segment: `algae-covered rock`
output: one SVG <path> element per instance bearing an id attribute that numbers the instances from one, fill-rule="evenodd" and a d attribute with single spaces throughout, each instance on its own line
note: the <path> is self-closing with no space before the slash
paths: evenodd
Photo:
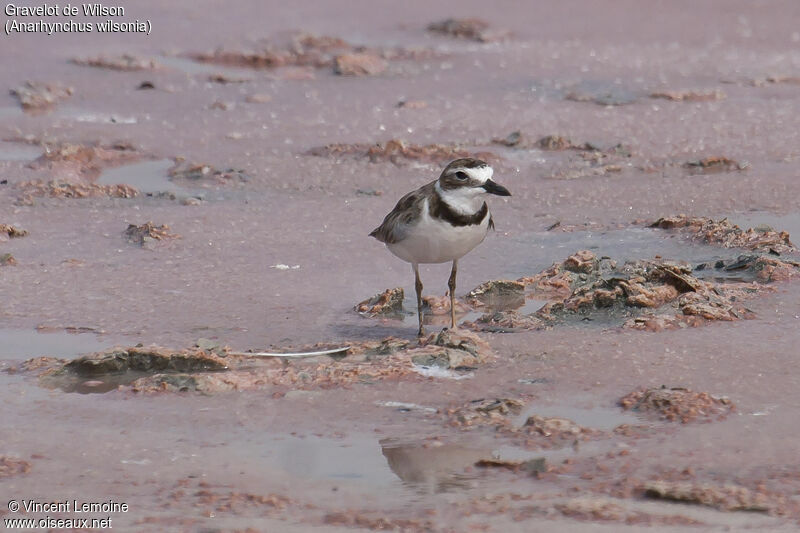
<path id="1" fill-rule="evenodd" d="M 432 334 L 426 339 L 421 347 L 410 351 L 412 363 L 422 366 L 435 366 L 453 369 L 463 367 L 473 367 L 485 362 L 492 356 L 492 351 L 488 344 L 476 334 L 468 331 L 462 330 L 446 329 L 440 332 Z"/>
<path id="2" fill-rule="evenodd" d="M 797 250 L 790 240 L 790 234 L 785 231 L 777 231 L 769 227 L 749 228 L 745 230 L 725 219 L 716 221 L 706 217 L 691 217 L 684 215 L 679 215 L 657 219 L 650 227 L 662 229 L 677 229 L 688 234 L 694 239 L 708 244 L 720 246 L 727 248 L 744 248 L 749 250 L 781 254 Z"/>
<path id="3" fill-rule="evenodd" d="M 523 305 L 525 300 L 525 284 L 519 281 L 507 280 L 494 280 L 485 282 L 474 289 L 468 294 L 467 299 L 472 305 L 481 306 L 486 306 L 496 309 L 505 309 L 519 307 Z"/>
<path id="4" fill-rule="evenodd" d="M 655 414 L 661 419 L 686 423 L 698 420 L 724 419 L 736 407 L 727 397 L 717 397 L 705 392 L 697 392 L 684 388 L 668 388 L 663 386 L 659 388 L 639 389 L 621 398 L 619 404 L 623 409 Z"/>
<path id="5" fill-rule="evenodd" d="M 170 372 L 184 373 L 227 370 L 226 360 L 214 354 L 207 353 L 201 350 L 172 351 L 161 348 L 131 348 L 129 349 L 119 349 L 97 353 L 77 358 L 64 365 L 64 369 L 84 377 L 91 377 L 109 374 L 116 374 L 132 371 L 153 373 Z"/>
<path id="6" fill-rule="evenodd" d="M 411 360 L 416 365 L 429 367 L 435 366 L 452 369 L 476 366 L 480 361 L 477 357 L 463 350 L 443 348 L 438 350 L 432 351 L 428 350 L 413 356 Z"/>
<path id="7" fill-rule="evenodd" d="M 398 315 L 402 314 L 403 310 L 402 306 L 404 298 L 404 290 L 400 287 L 388 289 L 369 298 L 359 303 L 355 306 L 355 310 L 359 313 L 366 316 L 391 315 Z"/>

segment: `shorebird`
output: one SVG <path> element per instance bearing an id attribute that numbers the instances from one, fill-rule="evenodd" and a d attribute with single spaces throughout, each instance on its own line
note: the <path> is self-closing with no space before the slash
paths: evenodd
<path id="1" fill-rule="evenodd" d="M 438 179 L 423 186 L 403 196 L 379 226 L 369 234 L 385 244 L 391 253 L 412 265 L 414 274 L 420 337 L 424 336 L 422 293 L 423 286 L 419 273 L 419 265 L 452 262 L 452 268 L 448 284 L 450 300 L 451 327 L 455 328 L 455 293 L 458 260 L 483 241 L 490 228 L 494 229 L 494 223 L 484 196 L 486 193 L 510 197 L 510 191 L 492 180 L 493 170 L 486 162 L 472 158 L 462 158 L 450 162 L 444 169 Z"/>

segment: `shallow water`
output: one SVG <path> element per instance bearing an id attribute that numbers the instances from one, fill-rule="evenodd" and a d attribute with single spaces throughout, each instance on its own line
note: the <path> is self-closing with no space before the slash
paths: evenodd
<path id="1" fill-rule="evenodd" d="M 32 161 L 42 154 L 42 149 L 38 147 L 26 144 L 0 141 L 0 160 L 5 161 Z"/>
<path id="2" fill-rule="evenodd" d="M 0 119 L 5 119 L 18 117 L 23 115 L 24 111 L 19 107 L 14 107 L 10 106 L 8 107 L 0 107 Z"/>
<path id="3" fill-rule="evenodd" d="M 793 243 L 797 246 L 800 241 L 800 212 L 784 214 L 776 214 L 757 211 L 729 216 L 728 219 L 733 223 L 739 225 L 742 229 L 755 228 L 758 226 L 768 226 L 777 231 L 784 231 L 788 232 Z"/>
<path id="4" fill-rule="evenodd" d="M 72 358 L 77 356 L 102 350 L 109 346 L 100 337 L 92 333 L 40 332 L 35 330 L 19 329 L 0 329 L 0 358 L 10 360 L 19 361 L 39 356 L 46 356 L 62 358 Z"/>
<path id="5" fill-rule="evenodd" d="M 167 67 L 175 69 L 190 75 L 211 74 L 222 73 L 244 79 L 251 79 L 254 75 L 254 71 L 210 63 L 192 60 L 193 59 L 176 56 L 165 56 L 157 57 L 157 62 Z"/>
<path id="6" fill-rule="evenodd" d="M 470 481 L 478 477 L 480 473 L 471 468 L 479 460 L 493 458 L 492 449 L 448 443 L 439 441 L 394 442 L 390 439 L 381 441 L 381 451 L 394 475 L 410 488 L 421 492 L 438 493 L 468 489 L 471 485 Z"/>
<path id="7" fill-rule="evenodd" d="M 693 266 L 702 263 L 734 258 L 743 253 L 742 250 L 728 249 L 695 243 L 681 233 L 658 229 L 633 227 L 624 229 L 614 230 L 562 232 L 532 232 L 511 236 L 504 245 L 507 253 L 503 254 L 504 261 L 503 265 L 509 278 L 516 278 L 533 275 L 564 259 L 579 250 L 590 250 L 599 257 L 609 257 L 617 262 L 619 267 L 629 260 L 660 258 L 664 260 L 683 261 Z"/>
<path id="8" fill-rule="evenodd" d="M 620 83 L 615 83 L 602 80 L 591 79 L 582 81 L 575 85 L 565 87 L 564 94 L 567 99 L 607 106 L 627 105 L 636 102 L 640 95 Z"/>
<path id="9" fill-rule="evenodd" d="M 580 407 L 565 405 L 557 405 L 539 406 L 534 403 L 525 408 L 515 421 L 516 425 L 522 425 L 531 416 L 536 415 L 548 418 L 564 418 L 570 420 L 583 427 L 605 431 L 610 431 L 619 426 L 625 424 L 635 425 L 648 423 L 644 418 L 625 411 L 619 407 L 606 407 L 602 406 Z"/>
<path id="10" fill-rule="evenodd" d="M 57 107 L 53 112 L 52 115 L 59 118 L 80 123 L 108 124 L 121 125 L 133 125 L 138 122 L 138 118 L 134 114 L 120 113 L 113 113 L 109 114 L 71 106 L 67 105 Z"/>
<path id="11" fill-rule="evenodd" d="M 712 268 L 718 260 L 732 261 L 741 255 L 752 253 L 741 249 L 728 249 L 694 242 L 686 235 L 674 231 L 636 227 L 616 230 L 561 232 L 531 232 L 512 236 L 500 242 L 502 262 L 497 266 L 504 273 L 495 279 L 513 279 L 536 274 L 579 250 L 590 250 L 600 257 L 611 257 L 621 268 L 627 260 L 652 260 L 657 259 L 682 262 L 693 268 L 704 265 L 700 270 L 693 270 L 693 274 L 700 279 L 724 282 L 747 281 L 754 279 L 752 274 L 739 271 Z M 496 302 L 492 305 L 457 315 L 457 322 L 474 321 L 487 311 L 515 310 L 521 314 L 528 315 L 534 313 L 546 304 L 546 300 L 526 299 L 521 306 L 519 300 Z M 417 323 L 416 301 L 413 291 L 407 293 L 403 305 L 402 323 L 409 328 Z M 425 324 L 442 326 L 449 324 L 449 314 L 435 315 L 425 313 Z M 605 325 L 602 312 L 591 318 L 594 325 Z M 615 323 L 616 319 L 611 318 L 607 323 Z"/>
<path id="12" fill-rule="evenodd" d="M 335 439 L 310 435 L 303 437 L 287 435 L 276 436 L 268 434 L 259 446 L 258 454 L 273 468 L 289 475 L 311 480 L 331 480 L 358 484 L 375 490 L 398 489 L 400 485 L 381 454 L 382 449 L 376 437 L 368 435 L 352 434 L 342 439 Z"/>
<path id="13" fill-rule="evenodd" d="M 143 193 L 174 192 L 180 188 L 168 179 L 167 170 L 174 165 L 173 161 L 166 159 L 140 162 L 108 169 L 102 172 L 96 183 L 109 185 L 126 184 L 134 187 Z"/>
<path id="14" fill-rule="evenodd" d="M 103 394 L 116 390 L 121 386 L 126 386 L 131 384 L 137 379 L 151 375 L 151 373 L 132 371 L 127 371 L 120 374 L 107 374 L 93 378 L 89 378 L 68 374 L 40 378 L 39 384 L 44 387 L 51 390 L 57 390 L 67 393 L 90 394 Z"/>

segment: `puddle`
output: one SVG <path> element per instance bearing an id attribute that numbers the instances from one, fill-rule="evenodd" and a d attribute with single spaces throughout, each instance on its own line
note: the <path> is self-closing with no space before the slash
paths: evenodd
<path id="1" fill-rule="evenodd" d="M 173 199 L 195 198 L 202 200 L 215 200 L 240 199 L 247 194 L 243 190 L 239 194 L 218 190 L 201 189 L 190 185 L 180 185 L 173 182 L 168 175 L 168 170 L 175 164 L 170 158 L 152 161 L 145 161 L 108 169 L 102 172 L 96 183 L 103 185 L 110 185 L 125 184 L 134 187 L 143 194 L 157 196 L 162 193 L 169 193 Z"/>
<path id="2" fill-rule="evenodd" d="M 740 248 L 726 248 L 694 241 L 682 233 L 659 229 L 635 227 L 615 230 L 560 232 L 524 232 L 496 242 L 494 256 L 503 257 L 502 269 L 493 279 L 513 280 L 537 274 L 562 261 L 579 250 L 590 250 L 599 258 L 608 257 L 614 260 L 619 270 L 629 261 L 654 260 L 677 262 L 691 267 L 693 276 L 704 281 L 722 283 L 755 282 L 757 273 L 746 259 L 759 254 Z M 523 298 L 517 296 L 493 302 L 484 307 L 457 314 L 457 323 L 475 322 L 486 313 L 513 310 L 523 317 L 534 314 L 546 304 L 547 300 Z M 569 322 L 601 328 L 618 327 L 622 321 L 637 315 L 639 308 L 625 307 L 611 312 L 607 309 L 579 313 Z M 779 228 L 793 228 L 800 223 L 800 215 L 777 216 L 764 214 L 759 218 L 752 216 L 744 221 L 747 228 L 760 223 L 769 223 Z M 417 326 L 416 300 L 412 293 L 404 299 L 402 313 L 396 317 L 407 329 Z M 426 311 L 425 324 L 432 327 L 448 327 L 450 322 L 449 311 L 434 315 Z"/>
<path id="3" fill-rule="evenodd" d="M 519 313 L 523 315 L 529 315 L 535 313 L 541 309 L 545 305 L 550 302 L 546 300 L 534 299 L 526 299 L 525 304 L 516 310 Z"/>
<path id="4" fill-rule="evenodd" d="M 493 455 L 490 449 L 470 447 L 436 441 L 409 443 L 400 443 L 385 439 L 381 444 L 381 450 L 391 471 L 409 487 L 429 493 L 438 493 L 469 488 L 471 480 L 478 476 L 475 471 L 465 472 L 481 459 L 491 459 Z"/>
<path id="5" fill-rule="evenodd" d="M 42 149 L 38 147 L 26 144 L 0 141 L 0 160 L 5 161 L 32 161 L 42 155 Z"/>
<path id="6" fill-rule="evenodd" d="M 36 357 L 45 356 L 69 359 L 90 353 L 100 351 L 107 348 L 107 343 L 101 343 L 96 334 L 88 333 L 48 332 L 44 333 L 35 330 L 21 329 L 0 329 L 0 370 L 6 367 L 8 362 L 20 362 Z M 86 378 L 74 379 L 63 379 L 58 383 L 51 386 L 46 383 L 40 383 L 47 388 L 59 388 L 67 392 L 77 392 L 81 393 L 96 392 L 106 392 L 116 388 L 116 384 L 106 384 L 96 381 L 85 386 Z"/>
<path id="7" fill-rule="evenodd" d="M 468 373 L 458 370 L 452 370 L 435 365 L 431 366 L 426 366 L 413 364 L 411 368 L 413 371 L 423 376 L 438 379 L 451 379 L 455 380 L 470 379 L 474 378 L 474 373 Z"/>
<path id="8" fill-rule="evenodd" d="M 159 58 L 159 63 L 165 66 L 191 75 L 200 74 L 208 74 L 216 72 L 215 65 L 194 61 L 190 59 L 177 56 L 163 56 Z"/>
<path id="9" fill-rule="evenodd" d="M 522 426 L 530 416 L 536 415 L 548 418 L 564 418 L 570 420 L 583 427 L 604 431 L 610 431 L 623 424 L 640 425 L 644 423 L 637 415 L 624 411 L 620 408 L 595 406 L 597 407 L 586 408 L 567 406 L 550 406 L 528 405 L 514 422 L 517 426 Z"/>
<path id="10" fill-rule="evenodd" d="M 536 274 L 565 259 L 579 250 L 590 250 L 600 257 L 611 257 L 621 266 L 628 260 L 653 259 L 658 256 L 665 260 L 684 261 L 694 267 L 702 264 L 713 265 L 718 261 L 732 261 L 748 251 L 740 249 L 728 249 L 694 242 L 679 234 L 657 229 L 633 227 L 619 230 L 560 232 L 526 232 L 502 240 L 497 247 L 497 255 L 504 258 L 503 264 L 504 270 L 495 279 L 515 279 Z M 519 306 L 519 300 L 502 302 L 490 307 L 457 315 L 458 321 L 473 321 L 486 312 L 513 309 L 524 315 L 533 314 L 546 304 L 546 300 L 526 299 L 524 305 Z M 710 279 L 723 278 L 729 282 L 741 279 L 742 272 L 706 268 L 692 273 L 700 279 Z M 401 318 L 404 325 L 415 326 L 417 321 L 416 301 L 413 293 L 405 298 Z M 443 326 L 449 324 L 449 313 L 434 315 L 425 313 L 426 324 Z"/>
<path id="11" fill-rule="evenodd" d="M 180 189 L 168 179 L 167 170 L 175 163 L 167 159 L 152 161 L 146 161 L 105 170 L 100 176 L 96 183 L 104 185 L 126 184 L 136 188 L 142 193 L 175 192 Z"/>
<path id="12" fill-rule="evenodd" d="M 491 474 L 492 470 L 476 467 L 477 462 L 484 460 L 519 463 L 540 459 L 550 460 L 557 456 L 562 458 L 575 454 L 574 450 L 570 449 L 565 454 L 558 450 L 538 450 L 533 452 L 519 448 L 505 445 L 497 447 L 466 445 L 433 440 L 406 442 L 389 439 L 380 441 L 382 452 L 391 471 L 408 487 L 419 493 L 442 493 L 468 490 L 478 485 L 476 481 Z"/>
<path id="13" fill-rule="evenodd" d="M 127 116 L 94 112 L 67 106 L 60 106 L 53 114 L 59 117 L 73 120 L 77 122 L 112 124 L 135 124 L 139 121 L 133 116 Z"/>
<path id="14" fill-rule="evenodd" d="M 582 102 L 591 102 L 599 105 L 610 106 L 625 105 L 633 103 L 638 99 L 638 95 L 633 91 L 618 84 L 595 80 L 586 80 L 566 89 L 565 99 Z"/>
<path id="15" fill-rule="evenodd" d="M 494 451 L 494 458 L 499 461 L 516 462 L 522 462 L 529 461 L 533 459 L 544 459 L 548 465 L 557 465 L 569 459 L 572 460 L 580 456 L 598 456 L 606 454 L 609 450 L 608 445 L 608 441 L 596 440 L 582 441 L 578 451 L 572 446 L 564 446 L 537 450 L 533 452 L 521 448 L 505 445 L 497 447 Z M 566 478 L 574 477 L 572 474 L 561 474 Z"/>
<path id="16" fill-rule="evenodd" d="M 253 71 L 222 66 L 217 64 L 200 62 L 187 58 L 176 56 L 161 56 L 158 61 L 165 66 L 182 72 L 189 75 L 193 75 L 214 74 L 223 72 L 227 74 L 234 75 L 238 78 L 249 79 L 253 77 Z"/>
<path id="17" fill-rule="evenodd" d="M 742 271 L 712 268 L 718 261 L 733 262 L 741 255 L 746 255 L 751 252 L 736 248 L 725 248 L 694 242 L 680 234 L 658 229 L 633 227 L 619 230 L 560 232 L 529 232 L 510 237 L 497 244 L 497 255 L 503 258 L 504 272 L 499 273 L 495 279 L 515 279 L 536 274 L 565 259 L 579 250 L 590 250 L 600 257 L 612 257 L 620 268 L 627 260 L 654 259 L 658 257 L 664 260 L 686 262 L 694 268 L 700 265 L 707 265 L 701 270 L 697 270 L 692 273 L 700 279 L 711 281 L 751 281 L 752 276 L 744 276 Z M 403 324 L 409 327 L 415 326 L 417 319 L 414 294 L 404 300 Z M 609 327 L 617 324 L 619 317 L 613 317 L 606 313 L 599 313 L 595 316 L 581 318 L 601 327 Z M 547 301 L 527 298 L 525 304 L 517 309 L 520 314 L 527 315 L 537 312 Z M 490 307 L 457 315 L 458 322 L 474 321 L 486 312 L 502 310 Z M 449 313 L 440 315 L 425 314 L 425 323 L 434 326 L 445 326 L 449 324 Z"/>
<path id="18" fill-rule="evenodd" d="M 470 310 L 464 313 L 457 313 L 456 318 L 457 325 L 465 321 L 473 322 L 488 312 L 515 310 L 523 315 L 533 314 L 543 307 L 549 301 L 537 299 L 526 299 L 521 306 L 521 300 L 514 299 L 507 301 L 503 300 L 476 310 Z M 389 317 L 401 320 L 403 324 L 409 327 L 416 326 L 418 322 L 415 295 L 410 298 L 405 298 L 403 304 L 403 311 L 401 315 Z M 425 325 L 438 326 L 450 326 L 450 312 L 438 315 L 433 315 L 426 311 L 424 318 Z"/>
<path id="19" fill-rule="evenodd" d="M 108 346 L 99 340 L 96 334 L 85 333 L 50 332 L 42 333 L 35 330 L 21 329 L 0 329 L 0 359 L 20 361 L 39 356 L 48 356 L 62 358 L 73 358 L 85 354 L 103 350 Z"/>
<path id="20" fill-rule="evenodd" d="M 257 435 L 255 442 L 261 456 L 278 477 L 283 473 L 312 482 L 333 482 L 352 485 L 360 490 L 366 488 L 386 494 L 391 493 L 398 497 L 471 490 L 476 486 L 475 480 L 491 475 L 491 469 L 476 468 L 475 463 L 481 460 L 499 459 L 508 460 L 528 460 L 541 457 L 542 453 L 526 451 L 509 446 L 498 448 L 487 446 L 446 442 L 432 439 L 414 440 L 402 438 L 386 438 L 379 440 L 372 435 L 350 433 L 343 440 L 309 435 L 305 437 L 286 435 L 276 437 L 272 435 Z M 245 443 L 248 450 L 253 443 Z"/>
<path id="21" fill-rule="evenodd" d="M 479 486 L 476 480 L 492 478 L 493 470 L 474 467 L 476 462 L 516 454 L 525 460 L 541 457 L 540 453 L 517 450 L 509 447 L 500 453 L 487 446 L 443 442 L 429 439 L 412 441 L 407 439 L 377 439 L 373 434 L 351 433 L 339 439 L 310 435 L 304 437 L 263 433 L 248 433 L 225 453 L 246 457 L 257 454 L 259 466 L 275 481 L 300 479 L 324 490 L 331 484 L 345 493 L 351 490 L 378 495 L 389 506 L 426 497 L 431 494 L 472 491 Z"/>
<path id="22" fill-rule="evenodd" d="M 739 215 L 729 216 L 728 219 L 733 223 L 744 229 L 751 228 L 756 228 L 759 226 L 769 226 L 776 231 L 785 231 L 789 233 L 792 241 L 796 246 L 800 244 L 800 213 L 794 213 L 783 215 L 779 215 L 766 212 L 753 212 Z"/>
<path id="23" fill-rule="evenodd" d="M 5 119 L 23 116 L 24 114 L 23 110 L 19 107 L 0 107 L 0 119 Z"/>
<path id="24" fill-rule="evenodd" d="M 9 362 L 15 363 L 42 356 L 67 359 L 73 359 L 87 354 L 107 350 L 112 343 L 101 341 L 95 333 L 44 332 L 25 329 L 0 329 L 0 369 L 6 367 Z M 103 393 L 114 390 L 120 385 L 126 385 L 149 373 L 129 371 L 121 374 L 86 377 L 70 374 L 43 377 L 38 384 L 47 389 L 58 389 L 64 392 L 74 392 L 82 394 Z"/>
<path id="25" fill-rule="evenodd" d="M 277 437 L 267 434 L 255 443 L 262 458 L 270 465 L 270 469 L 284 473 L 293 478 L 301 478 L 307 480 L 347 482 L 351 481 L 360 486 L 367 486 L 377 490 L 403 489 L 390 469 L 381 453 L 381 447 L 376 438 L 369 435 L 350 434 L 345 439 L 336 439 L 309 435 L 305 437 L 287 435 Z"/>
<path id="26" fill-rule="evenodd" d="M 484 315 L 486 311 L 470 311 L 461 317 L 457 317 L 457 323 L 466 322 L 474 322 Z M 407 319 L 405 323 L 410 323 Z"/>
<path id="27" fill-rule="evenodd" d="M 114 348 L 92 356 L 73 359 L 66 364 L 40 364 L 39 385 L 51 389 L 60 389 L 65 392 L 100 393 L 115 389 L 121 385 L 132 385 L 141 378 L 156 378 L 153 390 L 196 391 L 205 391 L 200 384 L 209 379 L 213 380 L 212 374 L 229 370 L 228 362 L 216 355 L 203 352 L 172 351 L 160 349 L 143 348 Z M 136 384 L 132 390 L 137 390 Z"/>
<path id="28" fill-rule="evenodd" d="M 137 379 L 151 375 L 152 373 L 128 371 L 124 373 L 115 375 L 104 375 L 97 378 L 91 379 L 74 375 L 48 376 L 40 378 L 40 385 L 47 389 L 57 389 L 63 392 L 69 393 L 88 394 L 102 394 L 115 390 L 120 386 L 129 385 Z"/>
<path id="29" fill-rule="evenodd" d="M 560 232 L 532 232 L 509 238 L 504 245 L 515 250 L 504 255 L 506 271 L 505 278 L 514 279 L 535 274 L 549 267 L 555 262 L 560 262 L 579 250 L 590 250 L 600 257 L 611 257 L 621 266 L 626 260 L 651 259 L 660 256 L 663 260 L 685 261 L 694 267 L 699 264 L 733 259 L 748 252 L 740 249 L 727 249 L 693 242 L 676 233 L 671 233 L 664 230 L 645 228 L 628 228 L 623 230 Z M 523 255 L 518 250 L 527 250 Z M 702 277 L 702 272 L 697 272 L 698 277 Z M 531 252 L 532 247 L 539 253 Z"/>

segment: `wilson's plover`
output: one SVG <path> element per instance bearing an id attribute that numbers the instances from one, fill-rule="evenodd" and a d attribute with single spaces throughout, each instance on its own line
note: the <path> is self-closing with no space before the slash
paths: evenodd
<path id="1" fill-rule="evenodd" d="M 414 272 L 419 324 L 419 336 L 423 336 L 422 285 L 419 274 L 419 264 L 442 263 L 452 261 L 452 269 L 448 284 L 450 297 L 451 327 L 455 329 L 455 295 L 457 267 L 458 260 L 482 242 L 490 228 L 494 229 L 493 219 L 483 198 L 486 193 L 510 197 L 510 191 L 492 180 L 493 169 L 486 162 L 471 158 L 461 158 L 453 161 L 446 166 L 438 179 L 405 195 L 385 218 L 380 226 L 371 232 L 371 236 L 386 244 L 387 248 L 396 256 L 411 264 Z"/>

